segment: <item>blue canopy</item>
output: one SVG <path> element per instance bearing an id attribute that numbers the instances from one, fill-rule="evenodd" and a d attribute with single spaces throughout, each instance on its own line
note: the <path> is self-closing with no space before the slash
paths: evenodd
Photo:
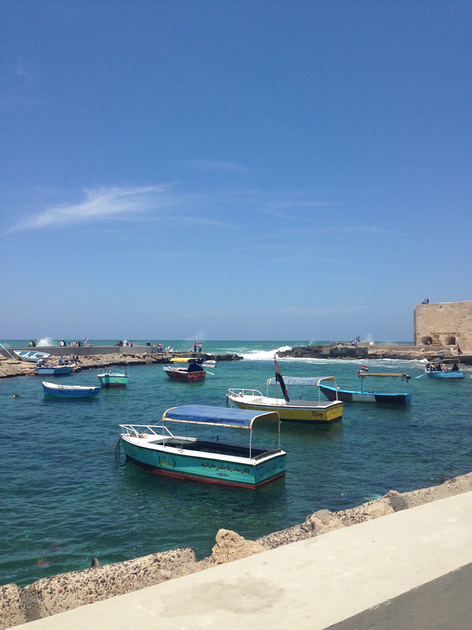
<path id="1" fill-rule="evenodd" d="M 179 422 L 221 426 L 236 428 L 251 429 L 254 421 L 260 419 L 275 421 L 279 421 L 279 416 L 277 412 L 259 412 L 252 410 L 237 409 L 233 408 L 198 405 L 185 405 L 168 409 L 163 416 L 163 420 Z"/>

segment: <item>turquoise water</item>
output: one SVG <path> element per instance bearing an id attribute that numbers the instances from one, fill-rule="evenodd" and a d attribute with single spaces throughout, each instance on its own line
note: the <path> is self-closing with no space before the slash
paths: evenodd
<path id="1" fill-rule="evenodd" d="M 210 555 L 218 528 L 232 529 L 250 540 L 303 522 L 307 515 L 321 508 L 340 510 L 380 496 L 392 489 L 403 492 L 440 483 L 443 478 L 468 473 L 472 468 L 471 394 L 472 377 L 460 382 L 435 382 L 427 378 L 414 378 L 423 373 L 424 365 L 421 361 L 367 361 L 371 370 L 407 371 L 411 376 L 412 403 L 407 409 L 345 404 L 343 422 L 328 428 L 282 425 L 282 447 L 287 453 L 285 478 L 255 492 L 155 477 L 127 463 L 117 446 L 120 422 L 153 423 L 170 406 L 189 403 L 224 405 L 228 387 L 265 388 L 264 383 L 274 372 L 273 357 L 274 349 L 308 342 L 204 342 L 204 352 L 243 354 L 244 361 L 219 363 L 201 384 L 170 381 L 159 365 L 131 367 L 127 389 L 103 390 L 95 401 L 48 400 L 43 396 L 40 378 L 26 377 L 0 380 L 0 493 L 0 584 L 13 583 L 23 586 L 45 576 L 88 568 L 93 556 L 103 565 L 177 547 L 192 547 L 199 559 Z M 340 386 L 354 387 L 360 361 L 278 359 L 285 376 L 314 376 L 335 375 Z M 53 380 L 86 385 L 99 383 L 95 371 L 86 371 Z M 273 427 L 261 426 L 255 432 L 255 443 L 273 443 Z M 159 342 L 186 351 L 194 342 Z M 288 390 L 292 398 L 298 397 L 299 391 Z M 9 348 L 23 343 L 3 342 Z"/>

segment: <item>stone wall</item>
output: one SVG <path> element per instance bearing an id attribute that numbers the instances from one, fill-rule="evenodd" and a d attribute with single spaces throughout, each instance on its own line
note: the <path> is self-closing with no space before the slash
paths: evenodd
<path id="1" fill-rule="evenodd" d="M 430 304 L 419 304 L 414 311 L 414 335 L 415 345 L 420 346 L 427 343 L 436 346 L 459 346 L 461 351 L 467 353 L 472 353 L 472 301 L 465 301 L 461 302 L 454 302 Z"/>

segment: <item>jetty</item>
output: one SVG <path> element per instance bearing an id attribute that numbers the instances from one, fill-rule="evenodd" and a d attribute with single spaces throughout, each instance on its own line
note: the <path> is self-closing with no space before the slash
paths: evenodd
<path id="1" fill-rule="evenodd" d="M 62 356 L 70 360 L 73 357 L 78 357 L 77 370 L 97 369 L 109 366 L 126 366 L 164 364 L 169 362 L 171 358 L 190 358 L 204 361 L 208 359 L 215 359 L 219 362 L 226 361 L 238 361 L 244 358 L 236 354 L 226 354 L 218 355 L 201 353 L 170 351 L 159 351 L 156 347 L 140 346 L 131 347 L 103 346 L 88 346 L 72 347 L 48 346 L 41 347 L 41 351 L 49 353 L 51 362 Z M 0 378 L 23 376 L 35 376 L 37 372 L 35 363 L 31 363 L 14 358 L 12 350 L 0 347 Z M 14 350 L 20 350 L 28 348 L 14 348 Z"/>
<path id="2" fill-rule="evenodd" d="M 53 360 L 61 356 L 67 358 L 78 357 L 78 369 L 83 370 L 109 366 L 165 364 L 172 358 L 191 358 L 199 360 L 215 359 L 219 362 L 226 361 L 242 361 L 243 357 L 234 353 L 218 355 L 186 351 L 161 351 L 155 346 L 45 346 L 41 346 L 40 350 L 50 354 Z M 403 344 L 375 344 L 368 342 L 361 342 L 355 345 L 347 342 L 334 342 L 330 344 L 294 347 L 288 350 L 277 352 L 277 357 L 333 359 L 358 359 L 363 360 L 376 359 L 419 360 L 431 360 L 439 357 L 443 358 L 457 356 L 456 348 L 449 346 L 419 346 Z M 31 348 L 5 348 L 0 345 L 0 378 L 36 375 L 36 365 L 14 358 L 13 350 L 27 350 Z M 460 363 L 472 365 L 472 355 L 464 354 L 460 356 Z"/>

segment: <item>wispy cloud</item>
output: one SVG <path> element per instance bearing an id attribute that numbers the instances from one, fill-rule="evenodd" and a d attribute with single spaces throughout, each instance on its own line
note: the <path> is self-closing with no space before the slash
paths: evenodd
<path id="1" fill-rule="evenodd" d="M 214 171 L 218 170 L 231 171 L 244 172 L 246 169 L 242 166 L 236 164 L 232 162 L 226 161 L 207 160 L 199 159 L 195 159 L 190 161 L 190 166 L 203 170 L 209 170 Z"/>
<path id="2" fill-rule="evenodd" d="M 85 200 L 80 202 L 52 206 L 38 213 L 27 217 L 9 229 L 7 233 L 18 231 L 70 226 L 93 222 L 101 220 L 122 219 L 145 214 L 155 210 L 165 208 L 173 205 L 177 202 L 168 192 L 171 185 L 123 188 L 117 187 L 84 190 Z"/>

